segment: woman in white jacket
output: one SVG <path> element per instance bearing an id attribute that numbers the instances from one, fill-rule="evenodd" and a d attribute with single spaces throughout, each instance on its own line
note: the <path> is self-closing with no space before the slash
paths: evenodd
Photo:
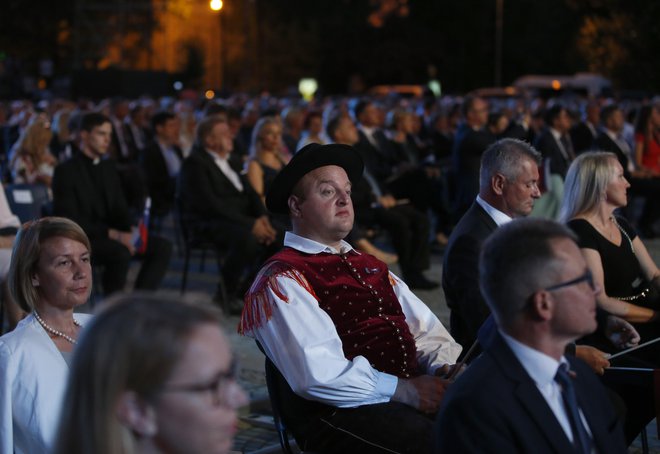
<path id="1" fill-rule="evenodd" d="M 25 224 L 20 230 L 15 243 L 8 281 L 11 295 L 24 309 L 31 312 L 12 332 L 0 337 L 0 454 L 44 453 L 50 450 L 57 428 L 61 405 L 67 382 L 70 358 L 82 326 L 88 319 L 88 315 L 74 313 L 74 309 L 88 301 L 92 286 L 92 276 L 89 240 L 81 228 L 74 222 L 64 218 L 48 217 Z"/>

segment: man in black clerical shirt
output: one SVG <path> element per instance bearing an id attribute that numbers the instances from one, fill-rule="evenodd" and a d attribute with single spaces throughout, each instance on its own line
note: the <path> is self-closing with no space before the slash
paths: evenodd
<path id="1" fill-rule="evenodd" d="M 93 252 L 93 265 L 103 265 L 102 282 L 103 293 L 107 295 L 124 289 L 131 259 L 138 254 L 143 260 L 134 288 L 152 290 L 158 287 L 168 267 L 173 245 L 167 240 L 151 234 L 147 240 L 146 250 L 142 253 L 136 250 L 136 234 L 135 221 L 131 216 L 114 160 L 105 158 L 111 140 L 112 124 L 107 117 L 99 113 L 87 113 L 81 118 L 80 152 L 56 167 L 52 187 L 53 191 L 54 213 L 71 219 L 78 223 L 89 237 Z"/>

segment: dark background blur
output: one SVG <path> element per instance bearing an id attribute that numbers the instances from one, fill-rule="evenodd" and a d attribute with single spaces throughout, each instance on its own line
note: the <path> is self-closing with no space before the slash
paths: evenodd
<path id="1" fill-rule="evenodd" d="M 111 93 L 129 90 L 159 94 L 173 90 L 173 81 L 181 81 L 179 88 L 256 92 L 266 90 L 282 95 L 292 91 L 302 77 L 317 78 L 321 93 L 358 93 L 376 84 L 425 84 L 431 79 L 440 80 L 444 93 L 462 93 L 478 87 L 507 85 L 523 74 L 571 74 L 582 71 L 599 73 L 612 80 L 616 90 L 659 91 L 660 79 L 660 1 L 649 0 L 225 0 L 220 12 L 211 11 L 207 0 L 3 0 L 0 12 L 0 99 L 43 94 L 74 95 L 100 90 Z"/>

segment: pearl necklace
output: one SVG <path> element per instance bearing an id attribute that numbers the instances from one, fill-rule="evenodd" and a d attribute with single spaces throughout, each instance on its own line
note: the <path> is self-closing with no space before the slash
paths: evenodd
<path id="1" fill-rule="evenodd" d="M 50 333 L 58 337 L 61 337 L 66 340 L 72 344 L 77 344 L 77 341 L 71 337 L 60 331 L 55 329 L 50 326 L 40 317 L 36 311 L 33 311 L 34 315 L 36 319 L 43 328 Z M 80 327 L 82 326 L 74 317 L 73 321 L 76 326 Z"/>

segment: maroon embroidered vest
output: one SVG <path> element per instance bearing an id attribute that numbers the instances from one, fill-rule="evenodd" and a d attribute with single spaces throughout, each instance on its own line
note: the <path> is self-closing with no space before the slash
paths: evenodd
<path id="1" fill-rule="evenodd" d="M 414 339 L 407 325 L 399 302 L 392 288 L 397 283 L 390 276 L 386 265 L 372 256 L 353 251 L 340 255 L 325 253 L 311 255 L 286 247 L 267 261 L 245 299 L 245 307 L 239 327 L 240 332 L 248 331 L 265 323 L 272 313 L 272 307 L 265 295 L 266 288 L 270 288 L 286 302 L 286 297 L 279 288 L 275 278 L 284 275 L 295 280 L 315 297 L 319 305 L 332 319 L 342 343 L 345 356 L 351 360 L 358 355 L 365 356 L 375 369 L 403 378 L 419 375 Z"/>

